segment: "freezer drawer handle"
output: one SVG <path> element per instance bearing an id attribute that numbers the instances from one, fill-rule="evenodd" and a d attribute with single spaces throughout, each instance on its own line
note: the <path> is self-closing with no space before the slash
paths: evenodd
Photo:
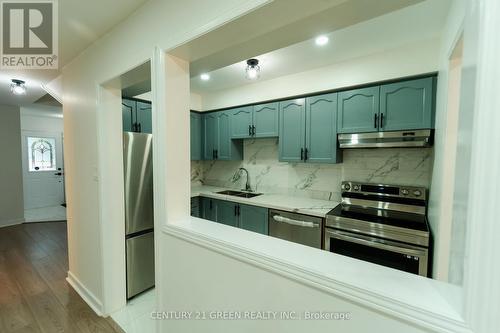
<path id="1" fill-rule="evenodd" d="M 311 222 L 301 221 L 288 218 L 278 215 L 274 215 L 273 218 L 276 222 L 284 223 L 288 224 L 293 225 L 304 227 L 315 228 L 319 227 L 319 224 Z"/>

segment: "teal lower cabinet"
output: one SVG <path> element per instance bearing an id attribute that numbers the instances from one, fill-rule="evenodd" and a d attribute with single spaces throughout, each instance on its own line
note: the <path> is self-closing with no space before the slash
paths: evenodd
<path id="1" fill-rule="evenodd" d="M 191 199 L 191 216 L 196 217 L 201 217 L 201 213 L 200 208 L 201 208 L 200 197 L 194 197 L 192 198 Z"/>
<path id="2" fill-rule="evenodd" d="M 268 209 L 266 208 L 249 205 L 240 204 L 230 201 L 201 197 L 201 217 L 208 220 L 235 227 L 267 235 L 268 233 Z"/>
<path id="3" fill-rule="evenodd" d="M 248 205 L 239 205 L 240 228 L 247 230 L 256 232 L 261 234 L 268 235 L 268 209 L 260 207 Z"/>
<path id="4" fill-rule="evenodd" d="M 216 206 L 215 202 L 218 201 L 210 198 L 202 197 L 201 198 L 200 203 L 202 204 L 200 205 L 201 211 L 201 218 L 212 221 L 216 221 L 217 215 Z"/>
<path id="5" fill-rule="evenodd" d="M 215 200 L 216 204 L 216 222 L 235 227 L 238 227 L 239 225 L 238 215 L 237 214 L 238 204 L 230 201 L 219 200 Z"/>

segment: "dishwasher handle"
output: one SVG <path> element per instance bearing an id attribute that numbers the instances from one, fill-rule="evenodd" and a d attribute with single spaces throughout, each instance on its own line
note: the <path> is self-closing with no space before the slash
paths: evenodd
<path id="1" fill-rule="evenodd" d="M 280 223 L 284 223 L 297 226 L 304 227 L 313 228 L 317 228 L 319 227 L 319 223 L 315 223 L 311 222 L 303 221 L 292 219 L 278 215 L 273 215 L 273 220 Z"/>

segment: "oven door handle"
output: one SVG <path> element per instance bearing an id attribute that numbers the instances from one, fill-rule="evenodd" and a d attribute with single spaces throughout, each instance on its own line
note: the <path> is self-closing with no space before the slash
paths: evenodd
<path id="1" fill-rule="evenodd" d="M 311 222 L 295 220 L 278 215 L 274 215 L 273 218 L 274 221 L 302 227 L 316 228 L 319 227 L 319 224 Z"/>
<path id="2" fill-rule="evenodd" d="M 352 234 L 338 231 L 326 230 L 325 232 L 334 238 L 358 244 L 367 246 L 398 253 L 408 255 L 421 257 L 426 255 L 425 250 L 416 248 L 401 244 L 395 245 L 391 245 L 381 240 L 375 238 L 362 236 L 363 235 L 356 235 L 354 238 Z"/>

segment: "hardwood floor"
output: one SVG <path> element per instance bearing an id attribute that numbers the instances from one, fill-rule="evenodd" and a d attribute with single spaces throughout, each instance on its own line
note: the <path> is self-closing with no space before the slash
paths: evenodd
<path id="1" fill-rule="evenodd" d="M 22 224 L 10 227 L 0 228 L 0 333 L 38 332 L 42 333 L 73 332 L 81 333 L 98 332 L 123 332 L 112 320 L 97 316 L 93 311 L 68 284 L 65 280 L 68 272 L 66 222 L 47 222 L 41 223 Z"/>

